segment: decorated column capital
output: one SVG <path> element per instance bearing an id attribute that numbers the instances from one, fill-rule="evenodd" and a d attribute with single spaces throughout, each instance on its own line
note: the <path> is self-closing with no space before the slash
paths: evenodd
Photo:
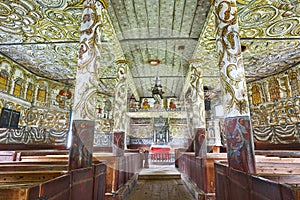
<path id="1" fill-rule="evenodd" d="M 116 60 L 115 63 L 118 64 L 125 64 L 129 65 L 130 63 L 130 61 L 126 60 Z"/>
<path id="2" fill-rule="evenodd" d="M 100 2 L 102 4 L 103 8 L 107 9 L 108 5 L 107 1 L 105 0 L 86 0 L 86 3 L 89 4 L 96 4 L 96 2 Z"/>
<path id="3" fill-rule="evenodd" d="M 121 80 L 126 78 L 128 70 L 128 67 L 130 63 L 128 60 L 116 60 L 115 62 L 117 65 L 117 77 L 120 82 Z"/>
<path id="4" fill-rule="evenodd" d="M 126 60 L 116 60 L 115 62 L 118 66 L 127 65 L 126 72 L 126 78 L 127 84 L 134 96 L 137 101 L 139 100 L 139 95 L 137 91 L 137 89 L 133 80 L 133 78 L 129 70 L 130 61 Z M 119 77 L 119 73 L 118 74 L 118 79 Z M 119 72 L 119 68 L 118 71 Z"/>
<path id="5" fill-rule="evenodd" d="M 192 60 L 188 60 L 188 61 L 190 65 L 190 67 L 201 67 L 202 66 L 203 60 L 201 59 L 190 59 Z"/>

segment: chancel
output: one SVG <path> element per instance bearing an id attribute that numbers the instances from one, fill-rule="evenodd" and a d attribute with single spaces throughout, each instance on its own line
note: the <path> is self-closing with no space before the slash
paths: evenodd
<path id="1" fill-rule="evenodd" d="M 187 0 L 183 1 L 173 0 L 164 1 L 158 0 L 0 0 L 0 199 L 13 200 L 19 199 L 30 200 L 52 199 L 59 200 L 133 200 L 148 199 L 249 200 L 299 199 L 300 170 L 300 40 L 300 0 L 268 0 Z"/>

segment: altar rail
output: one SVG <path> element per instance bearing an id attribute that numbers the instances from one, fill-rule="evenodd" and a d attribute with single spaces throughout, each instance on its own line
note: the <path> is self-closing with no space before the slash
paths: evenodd
<path id="1" fill-rule="evenodd" d="M 174 153 L 166 152 L 160 152 L 156 153 L 150 153 L 150 164 L 171 164 L 175 163 L 175 155 Z"/>

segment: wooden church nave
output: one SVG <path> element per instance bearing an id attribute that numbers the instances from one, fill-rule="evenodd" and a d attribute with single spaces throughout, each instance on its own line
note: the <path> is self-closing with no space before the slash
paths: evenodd
<path id="1" fill-rule="evenodd" d="M 94 0 L 0 0 L 0 200 L 138 200 L 142 199 L 163 200 L 300 200 L 300 64 L 300 0 Z"/>

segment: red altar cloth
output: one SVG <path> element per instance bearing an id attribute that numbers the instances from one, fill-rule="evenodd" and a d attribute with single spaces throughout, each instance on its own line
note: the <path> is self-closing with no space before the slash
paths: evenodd
<path id="1" fill-rule="evenodd" d="M 150 147 L 151 155 L 151 159 L 152 161 L 161 160 L 170 160 L 170 153 L 169 153 L 171 149 L 169 146 L 159 145 L 153 145 Z"/>
<path id="2" fill-rule="evenodd" d="M 171 148 L 168 146 L 159 145 L 155 145 L 154 147 L 154 145 L 150 147 L 151 152 L 156 153 L 164 153 L 169 152 Z"/>

